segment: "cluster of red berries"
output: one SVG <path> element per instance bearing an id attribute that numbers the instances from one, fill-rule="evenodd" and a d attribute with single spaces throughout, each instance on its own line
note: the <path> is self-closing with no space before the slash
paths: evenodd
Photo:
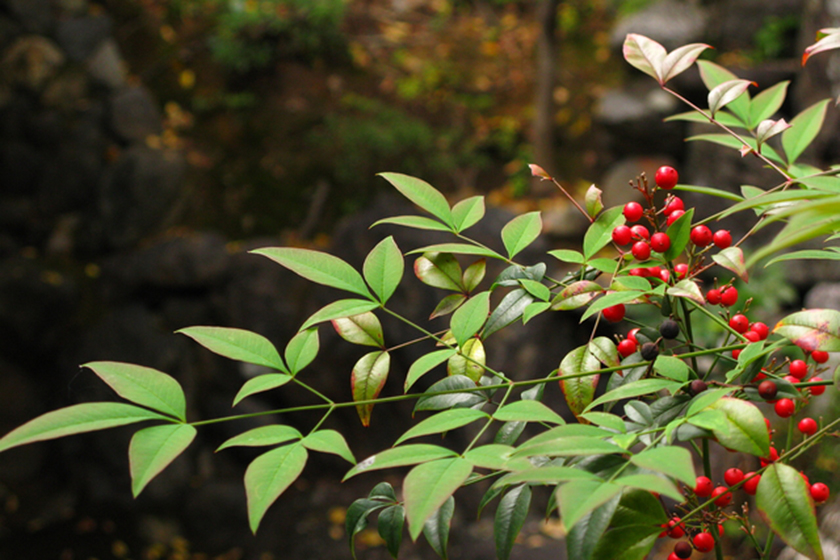
<path id="1" fill-rule="evenodd" d="M 782 418 L 788 418 L 794 415 L 796 411 L 796 403 L 793 399 L 787 398 L 775 399 L 778 389 L 777 383 L 771 379 L 763 379 L 758 386 L 758 393 L 761 398 L 773 404 L 776 414 Z M 804 360 L 797 359 L 790 362 L 788 368 L 788 375 L 784 375 L 784 380 L 794 384 L 805 380 L 810 369 L 808 365 Z M 813 435 L 818 429 L 815 421 L 810 418 L 803 418 L 798 425 L 799 431 L 806 435 Z M 810 356 L 817 364 L 824 363 L 828 360 L 828 353 L 820 351 L 813 351 Z M 825 392 L 825 385 L 814 385 L 807 388 L 811 396 L 819 396 Z M 808 381 L 817 382 L 823 381 L 821 377 L 814 375 Z M 761 374 L 761 379 L 765 376 Z"/>
<path id="2" fill-rule="evenodd" d="M 769 335 L 770 329 L 764 322 L 752 322 L 742 313 L 737 313 L 729 318 L 729 326 L 732 330 L 741 335 L 750 342 L 757 342 L 766 339 Z M 731 292 L 734 291 L 734 299 L 737 300 L 737 288 L 731 287 L 724 288 L 724 292 L 727 296 L 727 303 L 732 297 Z M 742 350 L 737 349 L 732 351 L 733 358 L 737 359 Z M 709 290 L 710 295 L 714 290 Z"/>
<path id="3" fill-rule="evenodd" d="M 737 289 L 733 286 L 729 285 L 721 288 L 712 288 L 707 292 L 706 297 L 707 302 L 713 305 L 721 305 L 725 307 L 729 307 L 733 306 L 737 303 L 739 294 Z"/>

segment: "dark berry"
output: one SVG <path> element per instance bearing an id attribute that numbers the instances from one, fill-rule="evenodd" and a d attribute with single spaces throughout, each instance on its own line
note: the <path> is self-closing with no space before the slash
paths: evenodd
<path id="1" fill-rule="evenodd" d="M 659 331 L 662 337 L 669 340 L 675 339 L 679 334 L 680 330 L 679 325 L 675 320 L 671 319 L 666 319 L 661 323 L 659 327 Z"/>
<path id="2" fill-rule="evenodd" d="M 642 345 L 640 352 L 641 356 L 644 360 L 649 361 L 656 359 L 658 355 L 659 351 L 657 345 L 652 342 L 647 342 Z"/>
<path id="3" fill-rule="evenodd" d="M 777 393 L 777 386 L 775 382 L 771 380 L 764 380 L 759 384 L 758 388 L 758 392 L 762 399 L 769 401 L 774 399 Z"/>
<path id="4" fill-rule="evenodd" d="M 696 379 L 691 382 L 689 387 L 691 395 L 696 395 L 702 393 L 708 389 L 708 385 L 702 380 Z"/>
<path id="5" fill-rule="evenodd" d="M 687 541 L 682 541 L 675 544 L 673 554 L 680 559 L 686 559 L 690 558 L 693 552 L 691 545 Z"/>

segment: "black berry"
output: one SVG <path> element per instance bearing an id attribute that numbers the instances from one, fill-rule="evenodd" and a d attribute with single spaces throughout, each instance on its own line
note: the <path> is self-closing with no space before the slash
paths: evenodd
<path id="1" fill-rule="evenodd" d="M 690 391 L 692 395 L 696 395 L 703 392 L 707 390 L 708 386 L 703 380 L 697 379 L 691 382 L 690 387 Z"/>
<path id="2" fill-rule="evenodd" d="M 765 380 L 760 383 L 758 387 L 758 392 L 762 399 L 766 400 L 770 400 L 774 399 L 777 393 L 777 387 L 776 383 L 770 380 Z"/>
<path id="3" fill-rule="evenodd" d="M 643 359 L 649 361 L 654 360 L 658 355 L 659 351 L 657 345 L 651 342 L 647 342 L 642 345 L 640 352 Z"/>
<path id="4" fill-rule="evenodd" d="M 693 550 L 690 544 L 686 541 L 682 541 L 677 543 L 674 547 L 674 554 L 679 558 L 683 559 L 687 559 L 691 557 Z"/>
<path id="5" fill-rule="evenodd" d="M 667 319 L 661 323 L 659 327 L 659 331 L 662 337 L 669 340 L 676 338 L 679 334 L 680 329 L 678 323 L 672 319 Z"/>

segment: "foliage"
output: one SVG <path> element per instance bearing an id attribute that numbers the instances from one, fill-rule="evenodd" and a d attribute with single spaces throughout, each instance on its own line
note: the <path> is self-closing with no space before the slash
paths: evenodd
<path id="1" fill-rule="evenodd" d="M 405 525 L 412 540 L 422 535 L 444 559 L 458 488 L 481 481 L 491 481 L 481 507 L 499 498 L 494 525 L 497 557 L 507 559 L 531 505 L 533 493 L 550 486 L 550 516 L 558 512 L 567 532 L 568 556 L 583 559 L 645 559 L 662 531 L 673 537 L 692 536 L 694 548 L 723 556 L 718 524 L 734 519 L 763 558 L 769 558 L 774 534 L 809 559 L 823 559 L 813 502 L 827 497 L 790 465 L 838 426 L 840 419 L 828 421 L 794 442 L 794 415 L 833 382 L 820 379 L 828 353 L 840 351 L 840 311 L 825 309 L 801 310 L 782 319 L 773 328 L 747 319 L 737 291 L 755 273 L 756 262 L 769 257 L 768 265 L 791 258 L 838 259 L 835 247 L 783 255 L 790 246 L 817 238 L 835 239 L 840 231 L 840 170 L 819 170 L 797 162 L 822 127 L 828 101 L 808 107 L 789 122 L 772 119 L 786 96 L 786 83 L 751 96 L 748 83 L 709 61 L 696 62 L 706 45 L 687 45 L 670 53 L 649 38 L 629 34 L 624 46 L 625 59 L 693 109 L 676 119 L 713 122 L 722 132 L 694 138 L 730 147 L 777 170 L 781 182 L 769 188 L 743 187 L 741 197 L 709 187 L 676 184 L 676 189 L 723 197 L 733 203 L 720 214 L 701 218 L 690 208 L 673 210 L 676 170 L 663 167 L 651 183 L 643 176 L 633 183 L 646 207 L 603 208 L 598 188 L 589 189 L 583 206 L 572 200 L 590 223 L 580 250 L 551 251 L 550 256 L 569 265 L 567 274 L 556 279 L 543 261 L 529 264 L 513 260 L 538 238 L 543 225 L 538 211 L 518 215 L 502 228 L 496 250 L 473 240 L 465 233 L 485 216 L 484 198 L 476 196 L 451 204 L 441 192 L 423 180 L 396 172 L 380 176 L 427 215 L 391 217 L 378 222 L 451 233 L 453 241 L 402 252 L 395 237 L 387 237 L 370 250 L 360 271 L 336 256 L 306 248 L 270 247 L 252 251 L 311 281 L 347 294 L 311 315 L 282 350 L 257 333 L 223 327 L 192 327 L 179 331 L 220 356 L 270 368 L 273 372 L 248 380 L 233 400 L 234 404 L 256 393 L 295 385 L 320 402 L 306 409 L 323 411 L 322 420 L 306 434 L 291 425 L 267 425 L 232 437 L 218 449 L 239 446 L 266 448 L 249 465 L 244 478 L 250 527 L 257 532 L 264 514 L 305 469 L 311 452 L 335 454 L 352 465 L 345 478 L 407 466 L 400 497 L 390 484 L 382 483 L 348 508 L 346 523 L 350 542 L 377 512 L 379 532 L 392 555 L 397 556 Z M 135 496 L 192 442 L 202 421 L 188 422 L 181 386 L 166 373 L 129 363 L 93 362 L 86 365 L 128 403 L 105 402 L 80 404 L 41 415 L 0 439 L 0 451 L 28 443 L 141 422 L 155 422 L 135 432 L 128 452 Z M 515 381 L 489 364 L 485 348 L 493 333 L 550 312 L 579 313 L 581 323 L 594 317 L 590 341 L 558 359 L 558 368 Z M 374 407 L 405 400 L 415 400 L 415 412 L 429 412 L 389 448 L 358 462 L 342 434 L 321 426 L 339 408 L 355 407 L 363 425 L 373 425 Z M 318 331 L 328 322 L 346 342 L 371 348 L 348 373 L 352 400 L 335 403 L 306 382 L 306 368 L 320 351 Z M 422 283 L 448 292 L 432 315 L 450 317 L 447 332 L 435 334 L 388 306 L 404 278 L 406 256 L 414 257 L 414 273 Z M 699 485 L 693 460 L 700 460 L 707 478 L 712 444 L 753 456 L 754 473 L 727 472 L 726 483 L 709 493 Z M 380 396 L 391 369 L 390 353 L 398 344 L 425 344 L 428 351 L 408 369 L 402 395 Z M 697 63 L 708 91 L 708 109 L 696 106 L 666 85 L 672 78 Z M 659 312 L 618 342 L 598 334 L 602 321 L 633 320 L 637 309 Z M 422 436 L 444 433 L 470 425 L 479 429 L 464 449 L 410 441 Z M 755 222 L 747 236 L 733 243 L 728 231 L 710 232 L 705 224 L 733 213 Z M 791 418 L 784 445 L 774 439 L 756 402 L 776 399 L 776 414 Z M 413 327 L 423 338 L 395 344 L 386 337 L 379 316 L 391 316 Z M 759 530 L 744 509 L 728 507 L 734 493 L 749 486 L 765 523 Z M 785 224 L 768 245 L 750 252 L 745 242 L 756 231 L 775 221 Z M 543 386 L 559 381 L 571 417 L 542 403 Z M 718 274 L 732 275 L 703 293 L 700 274 L 715 266 Z M 707 343 L 708 335 L 695 334 L 699 315 L 716 324 L 722 334 Z M 507 269 L 490 282 L 484 280 L 487 258 L 507 264 Z M 840 46 L 833 29 L 808 54 Z M 411 391 L 422 376 L 436 377 L 427 390 Z M 519 438 L 528 424 L 541 431 L 520 443 Z M 531 166 L 534 176 L 553 181 L 538 165 Z M 800 366 L 783 360 L 784 355 L 806 358 Z M 606 392 L 597 393 L 599 378 L 607 377 Z"/>

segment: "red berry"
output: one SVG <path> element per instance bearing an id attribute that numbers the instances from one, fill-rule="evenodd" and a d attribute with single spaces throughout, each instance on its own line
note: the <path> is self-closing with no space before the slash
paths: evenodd
<path id="1" fill-rule="evenodd" d="M 743 336 L 750 342 L 757 342 L 761 340 L 760 336 L 757 332 L 753 331 L 748 331 L 743 334 Z"/>
<path id="2" fill-rule="evenodd" d="M 637 328 L 632 329 L 627 333 L 626 337 L 628 340 L 632 340 L 634 343 L 638 344 L 638 339 L 637 341 L 636 334 L 641 329 L 637 327 Z"/>
<path id="3" fill-rule="evenodd" d="M 632 247 L 631 252 L 636 259 L 640 261 L 645 261 L 649 259 L 651 254 L 651 250 L 650 246 L 647 242 L 643 241 L 639 241 L 634 243 Z"/>
<path id="4" fill-rule="evenodd" d="M 685 532 L 684 527 L 678 523 L 680 523 L 680 518 L 677 517 L 670 520 L 668 524 L 669 528 L 667 532 L 668 536 L 675 539 L 678 539 L 684 536 Z"/>
<path id="5" fill-rule="evenodd" d="M 724 249 L 730 246 L 732 242 L 732 238 L 730 233 L 726 230 L 719 230 L 714 233 L 712 240 L 716 247 L 720 249 Z"/>
<path id="6" fill-rule="evenodd" d="M 827 362 L 829 358 L 828 352 L 817 350 L 811 351 L 811 356 L 814 361 L 819 364 L 822 364 Z"/>
<path id="7" fill-rule="evenodd" d="M 659 277 L 661 273 L 661 268 L 657 266 L 653 266 L 655 267 L 650 267 L 646 269 L 647 273 L 646 276 L 653 277 Z"/>
<path id="8" fill-rule="evenodd" d="M 755 322 L 750 326 L 750 330 L 757 333 L 760 337 L 759 340 L 765 340 L 769 335 L 769 327 L 765 323 L 761 322 Z"/>
<path id="9" fill-rule="evenodd" d="M 761 397 L 765 400 L 770 400 L 774 399 L 777 393 L 777 386 L 775 382 L 771 380 L 764 380 L 759 384 L 758 388 L 758 392 Z"/>
<path id="10" fill-rule="evenodd" d="M 624 318 L 625 314 L 625 306 L 622 304 L 619 304 L 603 309 L 602 313 L 605 319 L 611 322 L 619 322 Z"/>
<path id="11" fill-rule="evenodd" d="M 789 382 L 789 383 L 794 384 L 798 383 L 802 380 L 800 380 L 790 375 L 786 375 L 783 379 Z M 801 392 L 801 389 L 797 388 L 798 389 L 796 390 Z"/>
<path id="12" fill-rule="evenodd" d="M 670 271 L 666 269 L 661 269 L 658 276 L 662 281 L 666 283 L 669 281 L 670 277 Z"/>
<path id="13" fill-rule="evenodd" d="M 726 307 L 730 307 L 737 303 L 738 297 L 738 292 L 736 288 L 732 286 L 727 287 L 722 289 L 720 293 L 720 303 Z"/>
<path id="14" fill-rule="evenodd" d="M 753 472 L 749 472 L 744 475 L 746 481 L 742 487 L 747 494 L 751 495 L 755 495 L 759 481 L 760 483 L 761 475 L 757 475 Z"/>
<path id="15" fill-rule="evenodd" d="M 616 244 L 621 245 L 627 245 L 632 239 L 632 235 L 631 228 L 625 225 L 622 225 L 615 227 L 612 233 L 612 239 Z"/>
<path id="16" fill-rule="evenodd" d="M 675 552 L 671 552 L 668 556 L 666 560 L 682 560 Z M 689 545 L 689 556 L 685 558 L 690 558 L 691 550 L 691 549 Z"/>
<path id="17" fill-rule="evenodd" d="M 685 213 L 683 210 L 675 210 L 668 214 L 666 221 L 666 226 L 670 226 Z"/>
<path id="18" fill-rule="evenodd" d="M 710 533 L 706 532 L 701 532 L 696 535 L 693 539 L 693 543 L 695 548 L 699 551 L 704 553 L 709 552 L 714 549 L 714 537 Z"/>
<path id="19" fill-rule="evenodd" d="M 810 492 L 812 497 L 816 503 L 821 503 L 825 502 L 828 498 L 830 494 L 829 488 L 825 484 L 821 483 L 816 483 L 810 486 Z"/>
<path id="20" fill-rule="evenodd" d="M 825 385 L 816 385 L 810 387 L 810 391 L 812 395 L 817 396 L 823 394 L 825 391 Z M 810 381 L 822 381 L 822 377 L 815 376 L 810 379 Z"/>
<path id="21" fill-rule="evenodd" d="M 667 217 L 671 213 L 677 210 L 685 210 L 683 201 L 679 197 L 673 196 L 669 196 L 666 202 L 664 209 L 664 213 Z"/>
<path id="22" fill-rule="evenodd" d="M 708 477 L 700 476 L 696 478 L 694 490 L 695 495 L 699 497 L 707 497 L 711 495 L 713 488 L 713 483 Z"/>
<path id="23" fill-rule="evenodd" d="M 674 188 L 678 181 L 678 172 L 673 167 L 667 166 L 662 166 L 655 172 L 655 182 L 657 186 L 666 190 L 670 190 Z"/>
<path id="24" fill-rule="evenodd" d="M 642 206 L 637 202 L 628 202 L 624 207 L 623 213 L 626 219 L 630 222 L 634 222 L 639 220 L 644 214 L 644 210 Z"/>
<path id="25" fill-rule="evenodd" d="M 809 436 L 814 434 L 818 431 L 818 427 L 817 423 L 814 419 L 807 417 L 809 418 L 803 418 L 798 424 L 798 428 L 800 432 Z"/>
<path id="26" fill-rule="evenodd" d="M 641 239 L 646 240 L 650 239 L 650 234 L 648 228 L 640 224 L 636 224 L 630 228 L 634 239 L 640 240 Z"/>
<path id="27" fill-rule="evenodd" d="M 764 467 L 771 463 L 777 461 L 779 457 L 776 448 L 771 446 L 770 449 L 770 453 L 769 457 L 760 459 L 761 466 Z"/>
<path id="28" fill-rule="evenodd" d="M 775 411 L 777 415 L 783 418 L 787 418 L 793 415 L 795 411 L 795 404 L 792 400 L 787 398 L 783 398 L 776 402 L 774 406 Z"/>
<path id="29" fill-rule="evenodd" d="M 722 486 L 718 486 L 711 492 L 711 497 L 715 499 L 714 503 L 720 507 L 725 507 L 730 503 L 732 499 L 732 495 L 730 491 L 726 488 Z"/>
<path id="30" fill-rule="evenodd" d="M 804 472 L 800 472 L 801 475 L 806 484 L 806 485 L 810 487 L 811 484 L 809 478 Z"/>
<path id="31" fill-rule="evenodd" d="M 730 327 L 737 332 L 742 334 L 748 331 L 749 327 L 749 320 L 745 315 L 741 314 L 737 314 L 732 316 L 729 322 Z"/>
<path id="32" fill-rule="evenodd" d="M 685 278 L 685 277 L 688 272 L 688 265 L 684 263 L 680 263 L 673 266 L 678 278 L 681 279 Z"/>
<path id="33" fill-rule="evenodd" d="M 707 247 L 712 241 L 712 232 L 706 225 L 698 225 L 691 229 L 690 234 L 690 239 L 693 244 L 699 247 Z"/>
<path id="34" fill-rule="evenodd" d="M 732 357 L 737 360 L 739 357 L 742 351 L 741 349 L 734 349 L 736 350 L 732 350 Z"/>
<path id="35" fill-rule="evenodd" d="M 671 244 L 670 238 L 666 233 L 662 232 L 657 232 L 652 235 L 650 240 L 651 248 L 655 251 L 661 253 L 665 252 L 669 248 Z"/>
<path id="36" fill-rule="evenodd" d="M 708 291 L 706 295 L 706 299 L 710 304 L 715 305 L 719 304 L 721 300 L 721 295 L 720 290 L 712 288 Z"/>
<path id="37" fill-rule="evenodd" d="M 632 268 L 634 269 L 630 269 L 628 273 L 630 276 L 643 277 L 647 276 L 647 270 L 642 268 Z"/>
<path id="38" fill-rule="evenodd" d="M 808 371 L 808 367 L 805 361 L 796 359 L 792 361 L 789 366 L 789 371 L 790 375 L 800 380 L 805 378 Z"/>
<path id="39" fill-rule="evenodd" d="M 727 485 L 732 486 L 741 482 L 744 478 L 744 473 L 740 469 L 736 468 L 730 468 L 725 472 L 724 476 L 724 480 Z"/>
<path id="40" fill-rule="evenodd" d="M 636 352 L 637 348 L 637 343 L 628 338 L 621 341 L 617 346 L 618 353 L 623 357 L 626 357 Z"/>

